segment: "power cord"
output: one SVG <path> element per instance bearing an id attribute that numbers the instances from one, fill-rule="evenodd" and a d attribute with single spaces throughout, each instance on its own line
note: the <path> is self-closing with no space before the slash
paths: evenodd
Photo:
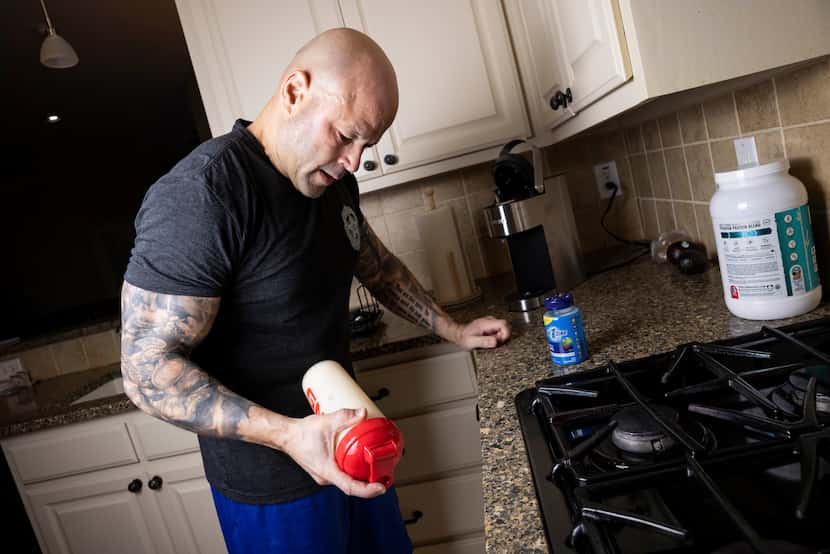
<path id="1" fill-rule="evenodd" d="M 608 228 L 605 223 L 605 220 L 613 205 L 613 203 L 617 195 L 619 188 L 614 182 L 608 182 L 604 184 L 607 189 L 612 190 L 612 194 L 607 205 L 606 209 L 601 218 L 601 225 L 606 232 L 617 241 L 626 244 L 638 245 L 650 248 L 650 241 L 642 240 L 631 240 L 620 237 Z"/>

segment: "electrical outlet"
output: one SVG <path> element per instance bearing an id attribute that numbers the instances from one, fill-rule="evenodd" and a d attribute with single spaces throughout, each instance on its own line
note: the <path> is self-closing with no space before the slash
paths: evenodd
<path id="1" fill-rule="evenodd" d="M 621 187 L 616 164 L 614 161 L 610 161 L 595 165 L 593 169 L 596 182 L 598 187 L 599 195 L 601 199 L 606 199 L 612 197 L 613 189 L 606 187 L 606 183 L 613 183 L 618 187 L 617 194 L 618 197 L 623 195 L 623 191 Z"/>
<path id="2" fill-rule="evenodd" d="M 759 164 L 756 142 L 754 136 L 734 140 L 733 142 L 735 150 L 737 163 L 739 168 L 744 168 L 756 166 Z"/>

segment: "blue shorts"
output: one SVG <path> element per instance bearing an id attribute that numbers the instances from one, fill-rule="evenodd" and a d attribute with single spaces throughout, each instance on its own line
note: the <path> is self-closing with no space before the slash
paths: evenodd
<path id="1" fill-rule="evenodd" d="M 348 496 L 334 486 L 328 486 L 309 496 L 283 503 L 262 505 L 238 503 L 227 498 L 212 488 L 213 497 L 226 545 L 230 554 L 298 553 L 309 554 L 394 553 L 412 553 L 412 547 L 401 516 L 394 487 L 390 487 L 384 495 L 371 499 L 365 499 Z"/>

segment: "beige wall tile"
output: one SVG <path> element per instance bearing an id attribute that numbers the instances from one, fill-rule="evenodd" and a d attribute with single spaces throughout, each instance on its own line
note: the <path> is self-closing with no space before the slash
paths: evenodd
<path id="1" fill-rule="evenodd" d="M 711 150 L 713 163 L 715 172 L 720 172 L 731 171 L 737 168 L 737 161 L 733 139 L 711 142 Z"/>
<path id="2" fill-rule="evenodd" d="M 415 250 L 422 249 L 421 239 L 416 226 L 415 216 L 424 212 L 422 207 L 414 209 L 396 213 L 394 217 L 387 217 L 385 218 L 390 237 L 389 249 L 398 256 L 402 254 Z"/>
<path id="3" fill-rule="evenodd" d="M 661 233 L 673 230 L 677 228 L 672 208 L 672 203 L 667 201 L 657 201 L 656 204 L 657 219 L 660 232 Z"/>
<path id="4" fill-rule="evenodd" d="M 755 131 L 779 126 L 778 117 L 772 81 L 770 80 L 736 92 L 735 97 L 741 128 L 741 132 L 745 134 Z"/>
<path id="5" fill-rule="evenodd" d="M 112 330 L 85 336 L 80 339 L 88 361 L 91 368 L 101 367 L 119 362 L 119 353 L 114 347 L 113 337 L 114 333 Z"/>
<path id="6" fill-rule="evenodd" d="M 668 174 L 669 183 L 672 199 L 691 200 L 691 192 L 689 180 L 687 173 L 685 160 L 682 148 L 673 148 L 664 150 L 664 153 Z"/>
<path id="7" fill-rule="evenodd" d="M 684 144 L 702 141 L 707 139 L 706 129 L 704 120 L 702 110 L 700 105 L 695 105 L 679 112 L 681 134 Z"/>
<path id="8" fill-rule="evenodd" d="M 642 126 L 642 130 L 645 147 L 647 151 L 650 151 L 660 149 L 662 146 L 658 124 L 656 120 L 646 122 Z"/>
<path id="9" fill-rule="evenodd" d="M 494 191 L 495 185 L 492 176 L 492 161 L 467 168 L 464 168 L 460 173 L 465 193 L 470 194 L 475 192 L 488 191 Z"/>
<path id="10" fill-rule="evenodd" d="M 790 173 L 802 181 L 807 189 L 811 207 L 815 210 L 827 210 L 830 205 L 830 122 L 816 125 L 788 129 L 784 131 L 787 150 L 791 165 Z"/>
<path id="11" fill-rule="evenodd" d="M 360 207 L 362 212 L 366 218 L 373 218 L 382 215 L 381 196 L 380 190 L 375 192 L 366 193 L 360 195 Z"/>
<path id="12" fill-rule="evenodd" d="M 386 224 L 386 220 L 384 216 L 372 218 L 366 218 L 368 224 L 375 234 L 387 248 L 391 249 L 391 244 L 390 235 Z"/>
<path id="13" fill-rule="evenodd" d="M 804 123 L 830 118 L 830 58 L 826 58 L 814 65 L 799 70 L 775 79 L 782 122 L 785 125 Z"/>
<path id="14" fill-rule="evenodd" d="M 604 134 L 598 136 L 586 137 L 587 149 L 589 161 L 592 166 L 596 164 L 619 159 L 625 157 L 627 153 L 622 133 L 618 131 Z"/>
<path id="15" fill-rule="evenodd" d="M 432 280 L 429 266 L 425 252 L 422 250 L 418 250 L 398 255 L 399 258 L 412 273 L 423 287 L 428 290 L 432 290 Z"/>
<path id="16" fill-rule="evenodd" d="M 418 207 L 423 206 L 423 198 L 418 180 L 416 181 L 381 190 L 381 200 L 382 210 L 384 214 L 390 214 Z"/>
<path id="17" fill-rule="evenodd" d="M 684 230 L 696 241 L 700 241 L 695 214 L 694 205 L 689 203 L 675 202 L 674 205 L 674 211 L 677 228 Z"/>
<path id="18" fill-rule="evenodd" d="M 640 211 L 646 240 L 654 240 L 659 234 L 659 229 L 657 219 L 655 200 L 640 200 Z"/>
<path id="19" fill-rule="evenodd" d="M 707 254 L 710 259 L 717 257 L 717 252 L 714 240 L 714 234 L 713 227 L 708 205 L 696 204 L 694 207 L 700 234 L 700 239 L 705 245 L 707 250 Z"/>
<path id="20" fill-rule="evenodd" d="M 623 133 L 628 154 L 642 153 L 644 150 L 643 141 L 640 126 L 625 129 Z"/>
<path id="21" fill-rule="evenodd" d="M 702 104 L 708 131 L 708 135 L 711 139 L 729 136 L 736 136 L 738 132 L 736 114 L 733 99 L 733 95 L 730 93 Z"/>
<path id="22" fill-rule="evenodd" d="M 43 346 L 35 349 L 23 351 L 19 355 L 20 360 L 25 370 L 29 373 L 30 379 L 34 382 L 52 378 L 58 375 L 58 371 L 51 351 L 48 346 Z"/>
<path id="23" fill-rule="evenodd" d="M 489 276 L 501 274 L 507 272 L 512 271 L 512 267 L 508 250 L 506 245 L 503 240 L 488 239 L 480 242 L 482 256 L 484 267 L 484 273 Z"/>
<path id="24" fill-rule="evenodd" d="M 639 196 L 636 186 L 634 182 L 628 157 L 624 157 L 615 161 L 620 179 L 620 183 L 621 189 L 624 194 L 635 198 Z"/>
<path id="25" fill-rule="evenodd" d="M 709 201 L 715 191 L 715 186 L 711 160 L 708 144 L 703 143 L 683 147 L 688 167 L 693 199 L 697 201 Z"/>
<path id="26" fill-rule="evenodd" d="M 588 253 L 603 249 L 606 245 L 606 240 L 607 234 L 600 224 L 601 213 L 598 209 L 590 210 L 586 210 L 576 211 L 574 215 L 578 234 L 583 253 Z"/>
<path id="27" fill-rule="evenodd" d="M 90 369 L 90 366 L 82 347 L 79 339 L 72 339 L 52 344 L 48 347 L 51 349 L 59 374 L 65 374 Z"/>
<path id="28" fill-rule="evenodd" d="M 759 162 L 762 163 L 785 158 L 784 154 L 782 134 L 779 129 L 770 132 L 757 134 L 755 136 L 758 153 Z"/>
<path id="29" fill-rule="evenodd" d="M 592 209 L 596 208 L 599 201 L 599 194 L 591 167 L 587 165 L 571 170 L 567 175 L 567 180 L 569 193 L 574 210 L 578 210 L 587 208 Z"/>
<path id="30" fill-rule="evenodd" d="M 680 132 L 678 121 L 678 117 L 676 113 L 673 113 L 659 119 L 660 134 L 662 139 L 662 143 L 664 147 L 678 146 L 681 143 Z"/>
<path id="31" fill-rule="evenodd" d="M 663 152 L 658 151 L 656 152 L 651 152 L 647 154 L 650 175 L 653 188 L 654 197 L 667 199 L 671 198 L 667 179 L 665 163 Z"/>
<path id="32" fill-rule="evenodd" d="M 630 194 L 626 194 L 616 198 L 606 220 L 607 227 L 617 234 L 628 240 L 638 239 L 643 237 L 643 231 L 640 216 L 639 204 L 637 198 Z M 606 203 L 601 206 L 600 217 L 606 208 Z M 615 244 L 615 240 L 611 238 L 610 243 Z M 625 181 L 622 186 L 625 187 Z"/>
<path id="33" fill-rule="evenodd" d="M 465 196 L 460 171 L 451 172 L 429 177 L 420 181 L 421 191 L 426 201 L 426 190 L 432 189 L 436 205 L 449 200 Z"/>
<path id="34" fill-rule="evenodd" d="M 632 177 L 639 197 L 653 197 L 654 195 L 651 179 L 649 174 L 647 161 L 645 155 L 638 154 L 629 157 L 629 162 L 631 167 Z"/>

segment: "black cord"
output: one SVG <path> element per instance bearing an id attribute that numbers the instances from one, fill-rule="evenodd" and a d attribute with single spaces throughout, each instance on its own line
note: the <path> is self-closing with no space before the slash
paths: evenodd
<path id="1" fill-rule="evenodd" d="M 605 220 L 612 207 L 614 201 L 619 190 L 617 185 L 613 182 L 609 182 L 604 185 L 613 191 L 605 211 L 601 218 L 601 225 L 608 234 L 616 240 L 622 243 L 644 246 L 650 248 L 650 241 L 640 240 L 628 240 L 617 235 L 608 228 L 605 223 Z"/>

